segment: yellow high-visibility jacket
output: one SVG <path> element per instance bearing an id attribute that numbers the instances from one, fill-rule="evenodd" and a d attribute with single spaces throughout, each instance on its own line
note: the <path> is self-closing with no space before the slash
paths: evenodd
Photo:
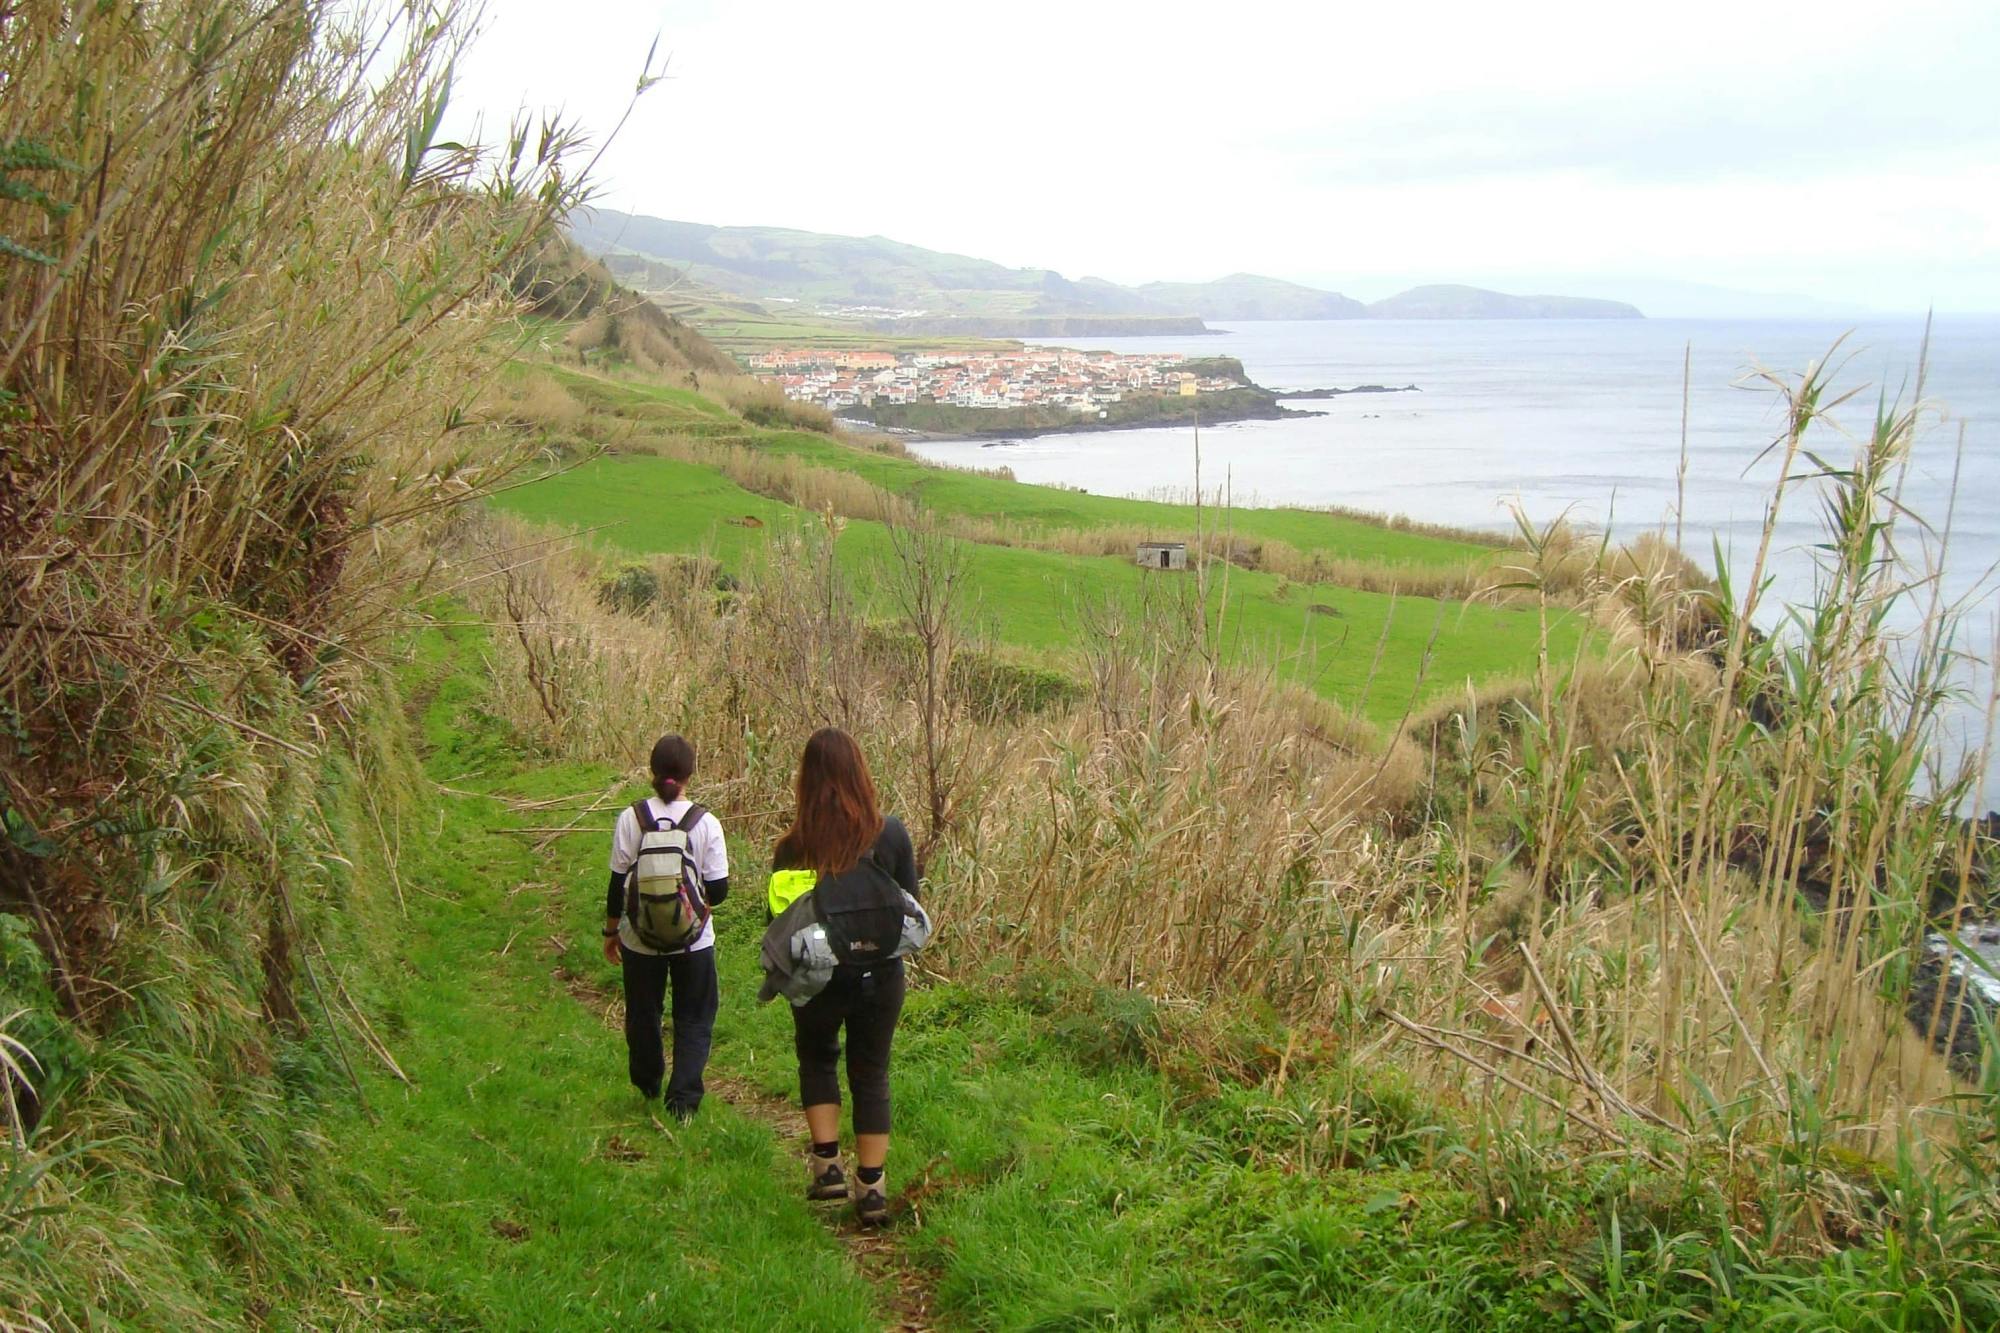
<path id="1" fill-rule="evenodd" d="M 775 919 L 796 901 L 814 888 L 817 881 L 817 872 L 810 869 L 777 870 L 771 874 L 767 888 L 767 920 Z"/>

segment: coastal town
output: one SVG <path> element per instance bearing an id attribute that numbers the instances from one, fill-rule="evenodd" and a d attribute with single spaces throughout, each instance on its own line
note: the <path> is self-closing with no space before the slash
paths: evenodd
<path id="1" fill-rule="evenodd" d="M 1095 412 L 1130 395 L 1189 396 L 1238 388 L 1242 382 L 1227 376 L 1196 373 L 1182 354 L 1126 354 L 1029 347 L 1010 351 L 972 354 L 904 353 L 816 348 L 783 348 L 757 354 L 747 359 L 752 372 L 779 383 L 787 397 L 834 409 L 885 404 L 937 403 L 969 408 L 1064 407 L 1080 414 Z"/>

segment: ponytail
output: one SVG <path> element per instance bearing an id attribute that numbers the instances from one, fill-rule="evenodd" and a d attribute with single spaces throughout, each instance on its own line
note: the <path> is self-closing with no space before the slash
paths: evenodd
<path id="1" fill-rule="evenodd" d="M 650 758 L 651 786 L 661 800 L 670 803 L 680 799 L 695 766 L 695 753 L 691 743 L 677 733 L 660 737 L 653 748 Z"/>

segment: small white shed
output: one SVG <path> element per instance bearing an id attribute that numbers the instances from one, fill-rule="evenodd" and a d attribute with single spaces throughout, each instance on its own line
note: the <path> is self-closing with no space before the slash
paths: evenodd
<path id="1" fill-rule="evenodd" d="M 1137 545 L 1135 561 L 1142 568 L 1162 570 L 1185 570 L 1187 566 L 1187 554 L 1185 542 L 1144 542 Z"/>

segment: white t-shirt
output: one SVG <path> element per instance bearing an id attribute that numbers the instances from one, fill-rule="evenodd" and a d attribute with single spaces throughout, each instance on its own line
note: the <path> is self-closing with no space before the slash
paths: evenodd
<path id="1" fill-rule="evenodd" d="M 698 873 L 704 883 L 720 879 L 729 874 L 724 836 L 719 822 L 712 812 L 705 814 L 689 831 L 690 852 Z M 637 859 L 641 837 L 639 821 L 629 805 L 617 817 L 610 863 L 610 871 L 622 875 L 630 871 Z M 656 796 L 647 798 L 648 809 L 659 825 L 672 826 L 684 816 L 692 802 L 682 798 L 668 804 Z M 661 952 L 641 946 L 627 918 L 621 915 L 618 934 L 622 947 L 641 954 L 656 955 Z M 690 952 L 713 947 L 715 937 L 712 917 L 698 938 L 684 950 L 666 951 L 671 953 Z"/>

